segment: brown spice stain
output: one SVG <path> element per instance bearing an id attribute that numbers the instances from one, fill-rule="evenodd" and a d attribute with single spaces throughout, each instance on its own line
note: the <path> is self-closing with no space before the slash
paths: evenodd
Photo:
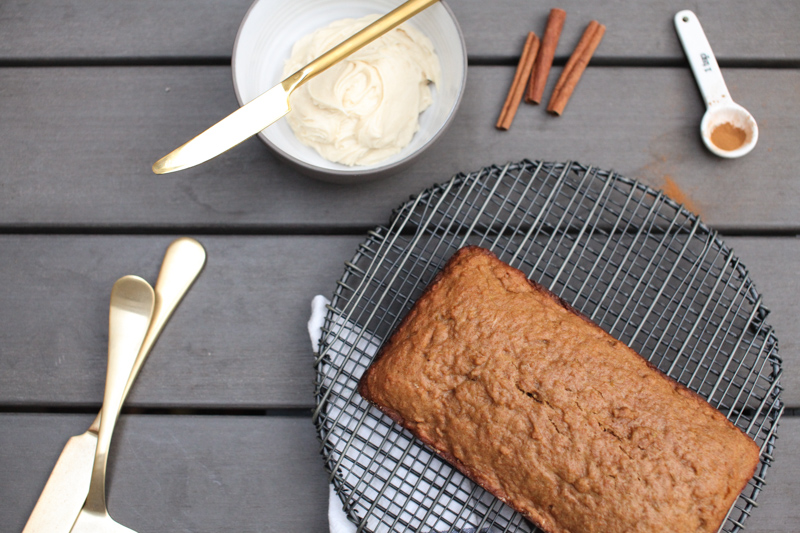
<path id="1" fill-rule="evenodd" d="M 688 210 L 699 215 L 699 211 L 694 203 L 691 199 L 669 175 L 665 175 L 663 178 L 663 188 L 664 193 L 679 204 L 681 204 Z"/>

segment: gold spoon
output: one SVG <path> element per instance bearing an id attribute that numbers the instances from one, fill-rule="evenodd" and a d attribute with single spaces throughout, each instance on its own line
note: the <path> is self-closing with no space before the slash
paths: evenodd
<path id="1" fill-rule="evenodd" d="M 109 335 L 107 376 L 97 444 L 88 495 L 85 503 L 72 528 L 72 533 L 136 533 L 114 521 L 108 514 L 105 497 L 105 484 L 107 460 L 112 434 L 120 411 L 124 393 L 140 347 L 149 328 L 155 302 L 155 294 L 151 286 L 144 280 L 135 276 L 126 276 L 117 280 L 112 289 L 109 317 Z"/>
<path id="2" fill-rule="evenodd" d="M 86 500 L 89 488 L 101 417 L 99 413 L 87 431 L 70 439 L 64 448 L 22 533 L 69 533 Z M 122 398 L 123 402 L 163 328 L 201 271 L 206 261 L 206 252 L 200 243 L 188 237 L 181 237 L 170 244 L 165 254 L 155 287 L 156 301 L 151 324 L 133 367 Z"/>

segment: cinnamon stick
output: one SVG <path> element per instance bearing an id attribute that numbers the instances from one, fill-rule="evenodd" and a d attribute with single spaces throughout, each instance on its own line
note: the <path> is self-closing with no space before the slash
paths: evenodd
<path id="1" fill-rule="evenodd" d="M 547 107 L 547 111 L 556 115 L 562 114 L 574 90 L 605 32 L 605 26 L 593 20 L 587 26 L 580 40 L 564 68 L 554 89 Z"/>
<path id="2" fill-rule="evenodd" d="M 563 9 L 553 8 L 550 12 L 538 55 L 531 76 L 525 101 L 529 103 L 539 104 L 541 102 L 548 75 L 550 70 L 566 17 L 566 13 Z"/>
<path id="3" fill-rule="evenodd" d="M 511 126 L 515 115 L 522 100 L 523 95 L 539 49 L 539 40 L 534 32 L 529 32 L 524 45 L 520 59 L 518 63 L 514 78 L 497 122 L 496 128 L 502 130 L 508 130 Z"/>
<path id="4" fill-rule="evenodd" d="M 597 21 L 592 20 L 587 26 L 575 48 L 564 67 L 556 85 L 553 90 L 553 95 L 561 90 L 569 72 L 573 69 L 579 58 L 584 55 L 593 35 L 600 25 Z"/>

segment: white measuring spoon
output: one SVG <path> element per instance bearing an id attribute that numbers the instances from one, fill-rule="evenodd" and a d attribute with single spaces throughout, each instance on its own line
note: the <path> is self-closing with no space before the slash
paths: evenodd
<path id="1" fill-rule="evenodd" d="M 697 17 L 691 10 L 684 10 L 677 13 L 674 18 L 676 30 L 707 107 L 700 126 L 702 140 L 712 153 L 725 158 L 736 158 L 747 154 L 755 147 L 758 137 L 758 129 L 755 119 L 746 109 L 732 100 L 710 45 Z M 745 132 L 744 143 L 732 149 L 724 149 L 713 142 L 712 135 L 716 129 L 726 124 Z"/>

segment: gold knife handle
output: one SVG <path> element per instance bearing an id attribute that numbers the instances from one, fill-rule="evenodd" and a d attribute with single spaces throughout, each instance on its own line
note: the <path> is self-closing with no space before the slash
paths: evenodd
<path id="1" fill-rule="evenodd" d="M 294 74 L 285 79 L 282 83 L 283 88 L 289 92 L 353 53 L 404 22 L 439 1 L 437 0 L 409 0 L 395 9 L 317 58 Z"/>
<path id="2" fill-rule="evenodd" d="M 133 366 L 122 396 L 122 403 L 125 400 L 139 372 L 165 325 L 201 271 L 206 261 L 206 253 L 202 245 L 194 239 L 183 237 L 172 242 L 166 251 L 155 287 L 155 307 L 150 325 Z M 99 432 L 101 414 L 99 412 L 89 429 L 95 433 Z"/>

